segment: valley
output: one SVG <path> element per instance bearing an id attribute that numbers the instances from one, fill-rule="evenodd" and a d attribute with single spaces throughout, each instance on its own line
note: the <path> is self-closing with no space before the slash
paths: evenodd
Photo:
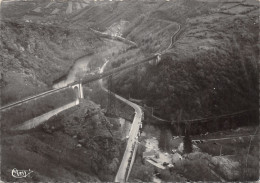
<path id="1" fill-rule="evenodd" d="M 1 71 L 0 86 L 2 107 L 42 93 L 65 87 L 66 90 L 35 99 L 1 112 L 1 180 L 11 182 L 54 182 L 58 181 L 67 182 L 165 182 L 188 181 L 256 181 L 259 176 L 259 149 L 258 145 L 259 121 L 259 69 L 259 2 L 255 0 L 230 1 L 226 0 L 180 0 L 160 1 L 148 0 L 99 1 L 83 0 L 69 1 L 49 0 L 15 1 L 2 0 L 1 5 L 1 39 L 0 43 Z M 78 104 L 54 115 L 34 128 L 27 130 L 14 130 L 15 125 L 20 125 L 31 119 L 63 106 L 76 100 Z M 21 179 L 14 178 L 11 173 L 14 168 L 34 171 L 29 176 Z M 76 83 L 82 84 L 83 99 L 79 95 L 76 89 L 71 87 Z M 98 80 L 98 76 L 111 71 L 117 71 L 108 76 Z"/>

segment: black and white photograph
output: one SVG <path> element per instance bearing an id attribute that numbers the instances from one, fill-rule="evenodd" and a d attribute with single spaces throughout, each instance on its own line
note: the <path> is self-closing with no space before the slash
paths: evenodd
<path id="1" fill-rule="evenodd" d="M 259 182 L 260 173 L 259 148 L 259 63 L 260 43 L 259 38 L 260 0 L 0 0 L 0 183 L 48 183 L 127 182 L 151 182 L 155 183 L 178 182 Z"/>

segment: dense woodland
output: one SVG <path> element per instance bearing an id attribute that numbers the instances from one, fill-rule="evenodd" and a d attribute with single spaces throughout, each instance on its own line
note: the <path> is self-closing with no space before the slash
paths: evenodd
<path id="1" fill-rule="evenodd" d="M 53 110 L 76 100 L 76 92 L 69 88 L 58 92 L 54 93 L 44 96 L 41 97 L 36 100 L 31 100 L 22 104 L 23 105 L 18 105 L 14 107 L 1 112 L 1 125 L 2 129 L 7 130 L 10 128 L 14 128 L 16 125 L 20 125 L 24 122 L 31 119 Z"/>
<path id="2" fill-rule="evenodd" d="M 0 28 L 1 32 L 0 51 L 0 57 L 2 62 L 0 84 L 2 104 L 6 104 L 48 89 L 52 86 L 53 82 L 62 76 L 67 74 L 70 69 L 73 65 L 75 60 L 85 55 L 93 53 L 94 49 L 101 43 L 94 34 L 89 31 L 79 30 L 73 30 L 57 26 L 49 25 L 48 26 L 39 24 L 29 23 L 21 23 L 7 20 L 1 22 Z"/>
<path id="3" fill-rule="evenodd" d="M 249 16 L 240 16 L 226 19 L 217 18 L 219 19 L 209 22 L 212 24 L 204 23 L 202 19 L 191 20 L 185 26 L 185 31 L 174 46 L 163 57 L 160 63 L 156 65 L 146 65 L 131 70 L 114 79 L 115 91 L 125 96 L 130 96 L 133 98 L 141 99 L 149 106 L 154 107 L 156 114 L 168 120 L 176 120 L 179 115 L 180 111 L 182 111 L 181 119 L 192 119 L 202 117 L 214 116 L 244 110 L 257 108 L 258 104 L 258 72 L 257 68 L 258 52 L 258 26 L 254 24 L 254 20 Z M 201 43 L 206 44 L 207 50 L 200 47 Z M 211 43 L 206 42 L 206 39 L 210 39 Z"/>
<path id="4" fill-rule="evenodd" d="M 95 61 L 90 64 L 91 68 L 101 67 L 106 58 L 109 62 L 107 69 L 127 65 L 165 50 L 161 60 L 158 64 L 148 63 L 113 76 L 113 91 L 127 98 L 141 99 L 141 103 L 154 108 L 154 114 L 169 121 L 168 126 L 159 124 L 164 129 L 159 132 L 158 143 L 162 151 L 171 153 L 173 148 L 171 143 L 172 135 L 185 135 L 184 153 L 190 153 L 192 136 L 220 130 L 220 137 L 224 129 L 228 135 L 234 134 L 236 126 L 251 124 L 258 118 L 258 105 L 259 15 L 259 2 L 254 0 L 228 2 L 213 0 L 141 1 L 137 0 L 113 1 L 98 1 L 85 7 L 77 8 L 79 1 L 54 1 L 38 0 L 34 2 L 29 1 L 15 2 L 3 7 L 0 29 L 0 72 L 1 105 L 50 89 L 54 82 L 65 77 L 77 59 L 85 55 L 93 55 Z M 125 149 L 126 141 L 122 140 L 122 136 L 118 122 L 107 118 L 104 115 L 106 104 L 107 95 L 90 85 L 84 87 L 85 96 L 102 105 L 99 106 L 88 100 L 82 100 L 80 105 L 64 111 L 48 120 L 45 124 L 29 131 L 16 133 L 4 130 L 12 126 L 72 101 L 75 95 L 70 91 L 52 95 L 48 98 L 41 98 L 6 112 L 2 124 L 2 167 L 2 180 L 13 181 L 10 171 L 15 167 L 21 169 L 33 169 L 34 175 L 26 180 L 49 182 L 57 181 L 64 182 L 84 182 L 113 181 Z M 211 173 L 212 168 L 208 165 L 216 155 L 220 157 L 219 145 L 204 143 L 199 145 L 202 151 L 192 159 L 186 159 L 174 167 L 174 171 L 157 169 L 143 160 L 142 154 L 145 149 L 141 147 L 141 141 L 148 137 L 142 136 L 138 139 L 140 143 L 129 181 L 151 181 L 154 174 L 160 173 L 162 181 L 219 181 L 220 179 Z M 258 177 L 259 149 L 255 138 L 244 140 L 223 142 L 223 154 L 233 156 L 240 164 L 237 176 L 226 177 L 227 168 L 219 160 L 213 170 L 230 181 L 255 181 Z M 91 32 L 89 28 L 104 31 L 113 24 L 117 24 L 122 20 L 126 22 L 125 27 L 121 27 L 123 37 L 135 42 L 138 46 L 119 51 L 110 47 L 106 50 L 112 54 L 104 59 L 98 49 L 102 50 L 106 41 Z M 178 121 L 215 116 L 256 108 L 257 110 L 240 117 L 220 118 L 205 123 L 176 125 Z M 134 111 L 118 102 L 119 109 L 117 114 L 132 119 Z M 180 25 L 181 31 L 176 35 L 174 44 L 166 50 Z M 72 12 L 66 15 L 66 10 L 70 3 L 73 4 Z M 43 12 L 37 14 L 34 10 L 39 7 Z M 56 14 L 51 14 L 56 7 L 60 11 Z M 151 133 L 153 137 L 159 129 L 155 129 Z M 34 21 L 24 21 L 32 16 Z M 82 76 L 83 72 L 77 74 L 77 79 Z M 146 132 L 144 121 L 142 130 Z M 227 170 L 232 171 L 233 167 Z"/>

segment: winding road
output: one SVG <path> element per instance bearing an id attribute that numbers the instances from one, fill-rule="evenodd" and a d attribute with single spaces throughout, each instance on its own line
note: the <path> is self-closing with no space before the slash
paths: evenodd
<path id="1" fill-rule="evenodd" d="M 138 135 L 138 133 L 140 126 L 143 112 L 140 106 L 118 95 L 114 94 L 116 98 L 120 100 L 133 108 L 134 108 L 135 112 L 134 120 L 133 121 L 130 132 L 129 133 L 129 137 L 125 151 L 122 160 L 115 178 L 115 182 L 123 182 L 127 181 L 128 177 L 129 177 L 134 160 L 137 147 L 136 139 L 135 139 Z M 180 23 L 178 29 L 172 36 L 170 45 L 164 50 L 159 53 L 155 53 L 160 55 L 161 54 L 171 48 L 172 46 L 176 40 L 176 35 L 180 32 L 181 28 L 181 27 Z M 108 90 L 104 87 L 102 78 L 99 80 L 101 88 L 105 91 L 108 92 Z M 107 60 L 104 64 L 100 70 L 100 74 L 104 73 L 104 69 L 109 61 Z M 130 164 L 129 163 L 129 161 L 131 157 L 133 154 Z M 128 169 L 128 165 L 129 165 L 129 169 Z M 127 173 L 127 168 L 128 170 L 128 172 Z"/>
<path id="2" fill-rule="evenodd" d="M 129 160 L 132 154 L 132 148 L 135 144 L 135 138 L 137 137 L 140 125 L 141 124 L 142 114 L 143 113 L 141 107 L 136 104 L 120 96 L 115 94 L 115 97 L 135 109 L 135 114 L 133 122 L 128 136 L 129 136 L 129 138 L 127 144 L 122 160 L 115 178 L 115 182 L 125 182 L 126 175 L 131 171 L 131 165 L 130 167 L 127 173 L 127 169 Z M 105 91 L 108 92 L 108 90 L 104 87 L 102 78 L 99 80 L 101 88 Z M 108 62 L 107 60 L 100 70 L 100 73 L 103 73 L 104 69 L 106 66 Z M 132 162 L 134 159 L 135 158 L 132 158 Z"/>
<path id="3" fill-rule="evenodd" d="M 120 100 L 135 109 L 135 114 L 129 135 L 128 134 L 129 137 L 125 151 L 119 168 L 117 174 L 115 178 L 115 182 L 125 182 L 128 178 L 129 177 L 134 160 L 137 147 L 136 138 L 138 135 L 139 130 L 143 113 L 142 109 L 136 104 L 118 95 L 114 94 L 116 98 Z M 102 78 L 106 77 L 116 72 L 120 72 L 122 70 L 142 64 L 149 61 L 150 60 L 156 58 L 156 55 L 160 55 L 161 54 L 172 47 L 173 43 L 177 34 L 180 31 L 181 27 L 179 24 L 179 29 L 175 32 L 171 38 L 171 42 L 168 48 L 167 48 L 163 51 L 136 63 L 134 63 L 128 66 L 125 66 L 119 69 L 113 70 L 109 72 L 105 73 L 103 73 L 108 61 L 105 62 L 105 63 L 100 70 L 100 75 L 97 76 L 86 81 L 81 82 L 83 83 L 90 82 L 99 79 L 100 85 L 103 90 L 107 92 L 109 91 L 103 86 L 103 82 Z M 0 109 L 2 111 L 15 106 L 34 99 L 41 97 L 54 92 L 57 92 L 64 89 L 68 88 L 70 86 L 68 86 L 57 89 L 55 89 L 47 91 L 31 97 L 29 97 L 23 100 L 12 103 L 6 106 L 2 106 Z M 130 41 L 120 37 L 115 37 L 119 40 L 125 42 L 134 46 L 137 46 L 136 43 Z M 77 83 L 73 83 L 69 85 L 72 85 Z M 131 161 L 129 161 L 130 159 L 131 157 Z"/>
<path id="4" fill-rule="evenodd" d="M 175 43 L 177 34 L 179 33 L 181 29 L 181 25 L 179 23 L 178 25 L 178 30 L 173 34 L 171 38 L 171 42 L 169 46 L 168 46 L 166 50 L 162 51 L 163 52 L 171 48 L 173 45 Z"/>

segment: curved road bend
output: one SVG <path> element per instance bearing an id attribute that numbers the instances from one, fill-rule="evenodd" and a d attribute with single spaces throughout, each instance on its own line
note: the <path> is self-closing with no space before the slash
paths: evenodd
<path id="1" fill-rule="evenodd" d="M 135 109 L 135 114 L 134 118 L 129 134 L 129 138 L 127 144 L 126 149 L 123 156 L 121 163 L 115 178 L 115 182 L 125 182 L 126 171 L 128 164 L 128 160 L 129 160 L 131 156 L 132 146 L 133 146 L 135 142 L 135 138 L 138 134 L 139 128 L 140 122 L 141 124 L 142 115 L 142 111 L 140 107 L 140 106 L 137 105 L 120 96 L 115 94 L 115 97 L 120 100 L 127 104 L 133 108 Z M 101 78 L 99 81 L 102 89 L 107 92 L 109 91 L 103 86 L 103 81 Z M 107 60 L 100 70 L 100 73 L 102 73 L 108 62 Z M 129 171 L 131 171 L 130 168 Z"/>
<path id="2" fill-rule="evenodd" d="M 127 174 L 126 170 L 128 165 L 128 160 L 130 159 L 131 155 L 132 146 L 133 146 L 135 142 L 135 138 L 138 134 L 139 128 L 140 123 L 141 125 L 142 113 L 142 109 L 137 105 L 131 102 L 120 96 L 115 94 L 115 97 L 127 104 L 131 106 L 131 107 L 135 109 L 135 116 L 132 124 L 131 129 L 129 133 L 129 137 L 124 155 L 123 156 L 121 163 L 116 176 L 115 178 L 115 182 L 125 182 L 126 172 Z M 181 25 L 179 24 L 178 30 L 173 34 L 171 38 L 171 42 L 169 46 L 165 50 L 160 53 L 162 53 L 167 50 L 170 49 L 175 41 L 175 36 L 179 33 L 181 29 Z M 101 88 L 105 91 L 108 92 L 108 91 L 103 85 L 103 80 L 101 79 L 99 80 Z M 100 73 L 103 73 L 104 69 L 106 66 L 108 62 L 107 60 L 100 70 Z M 131 167 L 132 167 L 131 165 L 129 171 L 131 171 Z"/>
<path id="3" fill-rule="evenodd" d="M 171 42 L 167 49 L 165 50 L 163 51 L 165 51 L 171 48 L 176 41 L 176 35 L 180 32 L 181 28 L 181 26 L 182 25 L 178 24 L 178 30 L 173 34 L 171 38 Z"/>

